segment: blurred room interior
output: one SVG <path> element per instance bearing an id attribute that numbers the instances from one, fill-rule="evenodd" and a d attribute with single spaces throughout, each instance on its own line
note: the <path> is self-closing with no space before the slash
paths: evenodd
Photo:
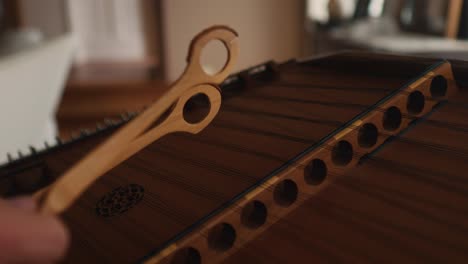
<path id="1" fill-rule="evenodd" d="M 0 45 L 1 63 L 0 79 L 2 96 L 2 122 L 8 128 L 2 137 L 11 143 L 0 149 L 5 152 L 59 135 L 69 137 L 107 118 L 115 117 L 127 111 L 139 110 L 154 99 L 168 83 L 175 80 L 184 68 L 187 48 L 192 37 L 201 30 L 214 24 L 226 24 L 238 31 L 241 41 L 241 50 L 237 71 L 271 60 L 279 62 L 294 58 L 302 58 L 351 49 L 462 59 L 468 59 L 468 2 L 461 0 L 258 0 L 237 0 L 233 1 L 203 0 L 196 1 L 184 0 L 1 0 L 1 35 Z M 227 54 L 219 43 L 212 43 L 203 58 L 205 70 L 214 71 L 222 65 Z"/>

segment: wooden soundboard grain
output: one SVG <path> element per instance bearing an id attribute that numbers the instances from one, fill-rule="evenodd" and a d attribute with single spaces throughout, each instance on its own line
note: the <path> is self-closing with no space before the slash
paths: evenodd
<path id="1" fill-rule="evenodd" d="M 234 91 L 225 90 L 226 97 L 218 116 L 209 127 L 198 135 L 177 134 L 168 136 L 149 146 L 126 162 L 112 170 L 89 189 L 76 205 L 63 215 L 70 228 L 73 240 L 66 262 L 75 263 L 120 261 L 124 263 L 140 261 L 177 234 L 262 178 L 379 100 L 418 76 L 438 60 L 411 59 L 391 56 L 344 55 L 302 62 L 288 62 L 277 67 L 277 74 L 264 76 L 241 73 L 242 83 L 233 86 Z M 278 256 L 277 262 L 292 263 L 307 260 L 335 262 L 341 260 L 354 261 L 378 259 L 377 253 L 393 253 L 392 257 L 397 258 L 401 243 L 392 248 L 384 243 L 389 236 L 385 234 L 380 237 L 376 230 L 366 231 L 370 223 L 362 223 L 361 214 L 353 215 L 352 206 L 362 209 L 376 200 L 370 195 L 353 203 L 355 191 L 341 187 L 342 181 L 358 178 L 350 171 L 350 177 L 346 177 L 325 189 L 316 199 L 312 199 L 233 256 L 229 263 L 271 261 L 270 255 Z M 46 165 L 48 176 L 52 179 L 58 176 L 115 129 L 110 128 L 106 131 L 81 139 L 35 157 L 12 164 L 3 169 L 0 183 L 10 181 L 14 171 L 30 162 L 39 160 Z M 145 188 L 144 200 L 123 214 L 107 218 L 98 216 L 95 211 L 96 204 L 103 196 L 116 188 L 129 184 L 139 184 Z M 383 182 L 381 175 L 371 175 L 366 177 Z M 381 209 L 375 211 L 383 219 L 389 218 Z M 465 113 L 457 108 L 450 116 L 456 114 L 461 116 Z M 28 192 L 21 189 L 5 193 Z M 366 213 L 374 213 L 370 206 Z M 368 252 L 366 248 L 372 248 L 375 252 Z M 400 183 L 392 182 L 395 188 Z"/>

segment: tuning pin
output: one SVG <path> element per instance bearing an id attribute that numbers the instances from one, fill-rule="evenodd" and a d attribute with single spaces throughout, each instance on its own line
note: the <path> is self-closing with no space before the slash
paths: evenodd
<path id="1" fill-rule="evenodd" d="M 228 85 L 235 82 L 239 80 L 239 77 L 236 75 L 235 75 L 228 77 L 224 82 L 223 84 L 226 85 Z"/>
<path id="2" fill-rule="evenodd" d="M 79 138 L 80 136 L 80 134 L 76 132 L 72 132 L 71 136 L 70 137 L 71 140 L 73 141 Z"/>
<path id="3" fill-rule="evenodd" d="M 116 126 L 120 125 L 126 122 L 127 121 L 125 121 L 121 119 L 116 119 L 118 120 L 114 120 L 114 124 L 112 125 Z"/>
<path id="4" fill-rule="evenodd" d="M 23 154 L 22 154 L 21 150 L 18 150 L 18 156 L 20 159 L 23 158 Z"/>
<path id="5" fill-rule="evenodd" d="M 48 149 L 50 148 L 50 144 L 49 146 L 48 141 L 44 141 L 44 146 L 47 150 Z"/>
<path id="6" fill-rule="evenodd" d="M 264 65 L 266 65 L 266 69 L 270 71 L 275 74 L 278 74 L 280 71 L 278 65 L 275 61 L 269 61 L 269 62 Z M 295 59 L 291 59 L 289 63 L 296 63 Z"/>
<path id="7" fill-rule="evenodd" d="M 248 74 L 250 75 L 254 75 L 261 72 L 266 70 L 266 66 L 264 65 L 259 65 L 261 66 L 257 66 L 252 68 L 248 70 Z"/>
<path id="8" fill-rule="evenodd" d="M 12 162 L 14 160 L 11 154 L 9 153 L 7 153 L 7 156 L 8 162 Z"/>
<path id="9" fill-rule="evenodd" d="M 107 119 L 107 117 L 104 121 L 104 122 L 106 126 L 110 126 L 113 125 L 113 121 L 111 119 Z"/>
<path id="10" fill-rule="evenodd" d="M 90 135 L 91 133 L 92 132 L 88 129 L 82 129 L 80 132 L 80 137 Z"/>
<path id="11" fill-rule="evenodd" d="M 99 131 L 103 130 L 105 127 L 102 123 L 98 122 L 96 125 L 96 130 Z"/>
<path id="12" fill-rule="evenodd" d="M 56 143 L 58 145 L 59 145 L 63 144 L 63 140 L 58 136 L 55 137 Z"/>
<path id="13" fill-rule="evenodd" d="M 129 112 L 132 118 L 133 118 L 140 114 L 142 111 L 141 110 L 139 111 L 133 111 Z"/>
<path id="14" fill-rule="evenodd" d="M 37 152 L 34 146 L 29 146 L 30 151 L 32 155 L 36 154 Z"/>
<path id="15" fill-rule="evenodd" d="M 268 63 L 253 67 L 248 70 L 248 75 L 252 77 L 253 78 L 260 80 L 269 80 L 273 78 L 277 75 L 279 71 L 277 66 L 275 62 L 270 61 Z"/>
<path id="16" fill-rule="evenodd" d="M 130 118 L 130 114 L 129 116 L 128 112 L 125 112 L 121 114 L 120 117 L 122 121 L 128 121 Z"/>

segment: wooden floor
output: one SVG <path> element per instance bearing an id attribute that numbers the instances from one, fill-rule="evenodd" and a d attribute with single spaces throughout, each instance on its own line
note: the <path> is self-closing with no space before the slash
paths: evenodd
<path id="1" fill-rule="evenodd" d="M 161 74 L 155 74 L 141 73 L 142 70 L 129 68 L 113 68 L 102 70 L 103 65 L 96 67 L 87 67 L 83 69 L 72 71 L 68 81 L 57 112 L 57 119 L 59 126 L 60 135 L 65 138 L 69 137 L 74 133 L 79 133 L 81 129 L 91 129 L 95 127 L 97 122 L 101 122 L 106 118 L 116 118 L 127 111 L 138 111 L 153 101 L 167 86 L 162 79 Z"/>

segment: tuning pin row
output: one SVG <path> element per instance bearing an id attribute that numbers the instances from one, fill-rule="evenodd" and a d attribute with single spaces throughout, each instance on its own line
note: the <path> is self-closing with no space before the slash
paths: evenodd
<path id="1" fill-rule="evenodd" d="M 253 81 L 265 80 L 269 80 L 276 77 L 278 75 L 279 71 L 278 65 L 275 62 L 272 61 L 256 66 L 250 68 L 245 71 L 240 73 L 241 78 L 244 78 L 246 82 Z"/>
<path id="2" fill-rule="evenodd" d="M 74 141 L 79 139 L 85 137 L 89 136 L 96 132 L 104 130 L 107 128 L 115 126 L 127 122 L 139 114 L 142 111 L 132 112 L 128 111 L 120 115 L 120 120 L 106 119 L 105 118 L 104 123 L 98 122 L 94 131 L 89 129 L 83 129 L 78 133 L 72 133 L 70 141 Z M 50 145 L 48 141 L 44 141 L 44 149 L 48 150 L 54 147 L 62 145 L 69 141 L 64 141 L 61 137 L 57 136 L 55 138 L 55 144 Z M 26 157 L 29 155 L 33 156 L 42 151 L 38 150 L 33 146 L 29 146 L 29 151 L 28 155 L 24 155 L 22 151 L 18 149 L 17 155 L 18 153 L 18 160 Z M 7 153 L 7 158 L 8 164 L 16 160 L 11 153 Z"/>
<path id="3" fill-rule="evenodd" d="M 127 112 L 122 114 L 120 120 L 106 119 L 105 118 L 104 123 L 97 123 L 95 131 L 88 129 L 82 129 L 77 133 L 72 133 L 71 138 L 69 141 L 65 141 L 60 137 L 58 136 L 55 137 L 55 143 L 51 145 L 48 141 L 44 141 L 44 150 L 48 150 L 54 147 L 62 145 L 71 141 L 74 141 L 91 135 L 96 132 L 101 131 L 107 128 L 124 123 L 136 116 L 138 114 L 135 112 Z M 35 149 L 37 148 L 31 145 L 29 147 L 29 153 L 25 155 L 21 150 L 17 150 L 17 155 L 18 159 L 22 159 L 29 156 L 33 156 L 38 154 L 42 150 Z M 6 154 L 8 164 L 16 160 L 11 153 Z"/>
<path id="4" fill-rule="evenodd" d="M 225 80 L 223 83 L 223 85 L 228 85 L 235 82 L 239 81 L 239 77 L 238 75 L 234 75 L 232 76 L 231 76 L 226 79 Z"/>
<path id="5" fill-rule="evenodd" d="M 253 75 L 257 74 L 266 70 L 266 65 L 259 65 L 261 66 L 257 66 L 249 69 L 248 72 L 249 75 Z"/>
<path id="6" fill-rule="evenodd" d="M 91 135 L 98 132 L 121 124 L 127 122 L 135 116 L 137 114 L 134 112 L 126 112 L 122 114 L 121 114 L 119 119 L 118 120 L 107 118 L 102 121 L 104 122 L 100 122 L 96 123 L 96 126 L 94 130 L 88 129 L 82 129 L 77 133 L 72 133 L 71 137 L 71 141 L 74 141 Z"/>
<path id="7" fill-rule="evenodd" d="M 53 145 L 51 146 L 48 141 L 44 141 L 44 147 L 42 148 L 36 148 L 35 146 L 31 145 L 28 146 L 28 151 L 25 152 L 24 150 L 18 150 L 17 153 L 16 157 L 10 153 L 11 152 L 6 153 L 7 161 L 9 163 L 13 162 L 13 161 L 25 158 L 31 157 L 37 155 L 42 152 L 46 151 L 53 147 Z M 57 136 L 57 145 L 60 145 L 62 141 Z"/>

